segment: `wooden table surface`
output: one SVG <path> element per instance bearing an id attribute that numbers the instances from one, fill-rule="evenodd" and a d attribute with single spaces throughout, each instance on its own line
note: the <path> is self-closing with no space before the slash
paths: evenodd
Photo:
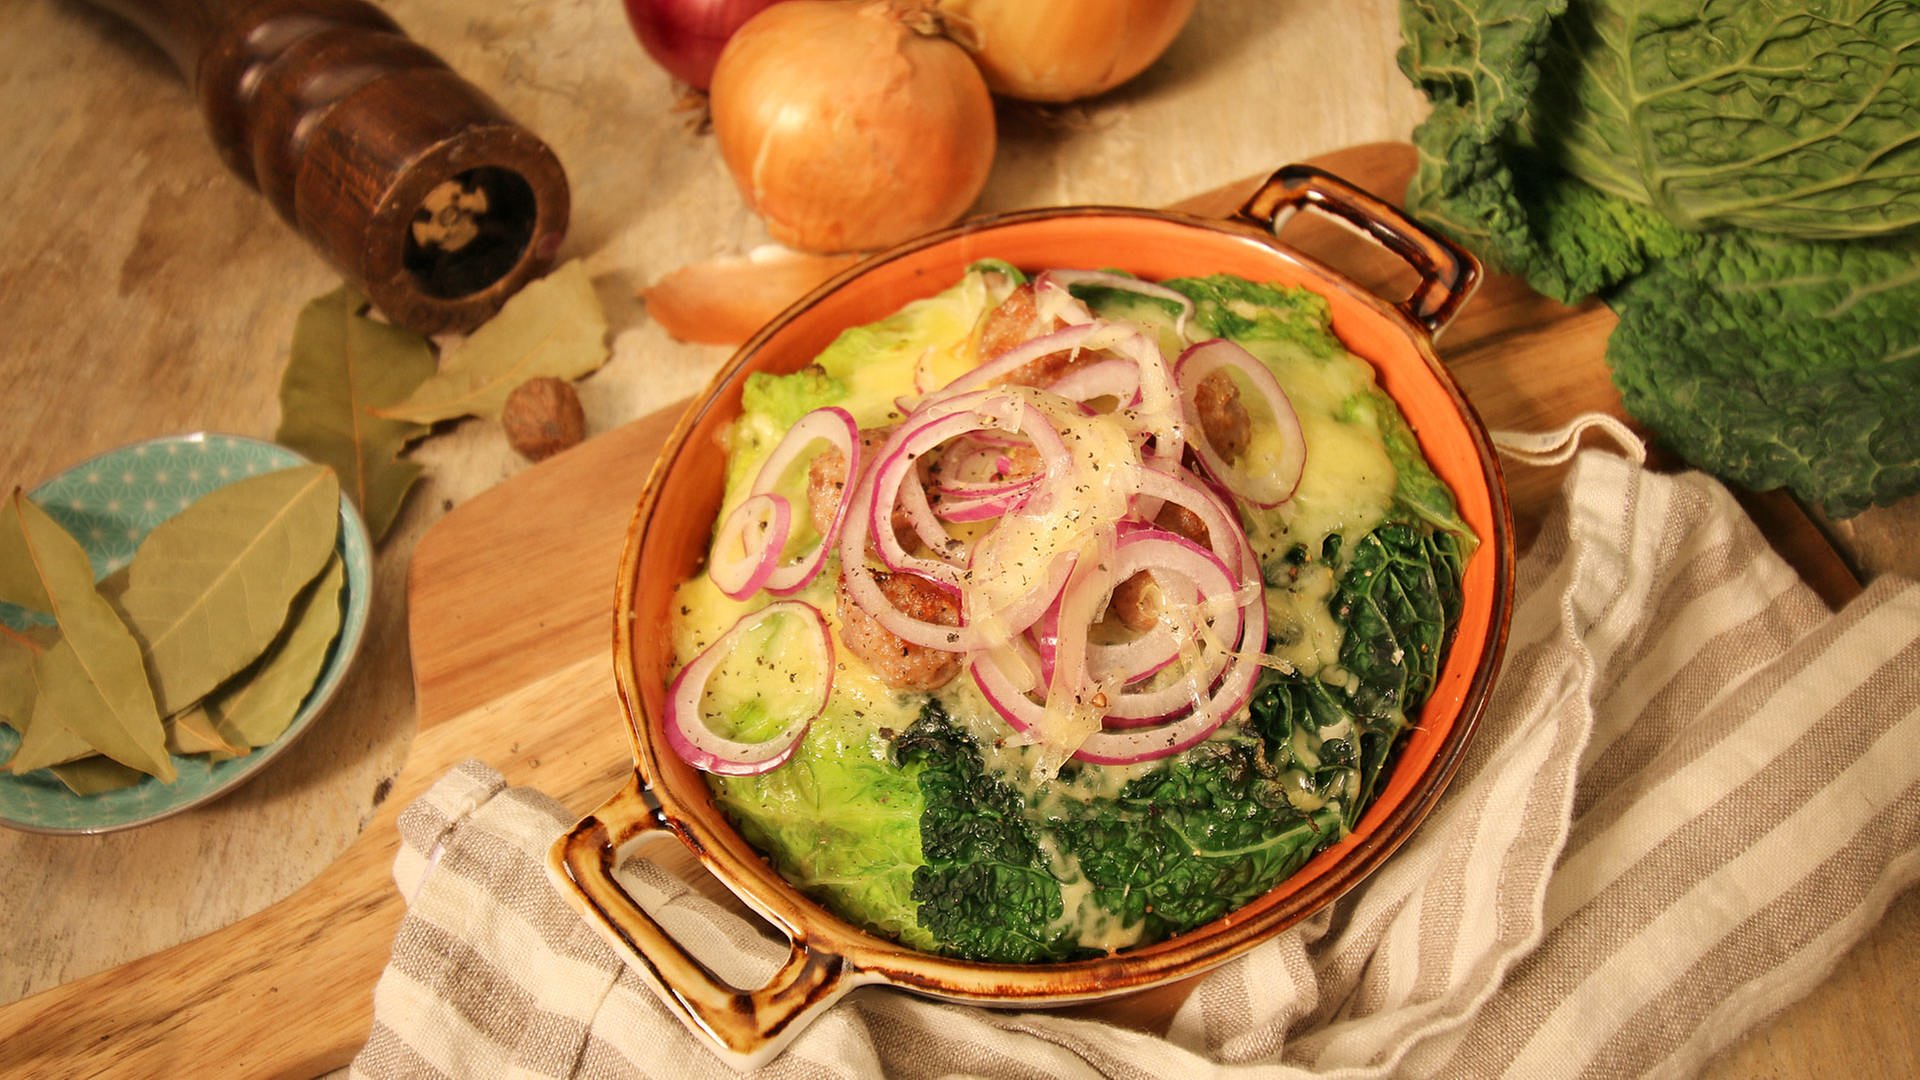
<path id="1" fill-rule="evenodd" d="M 208 428 L 270 438 L 278 424 L 277 390 L 297 309 L 339 280 L 216 155 L 187 91 L 164 56 L 123 23 L 75 0 L 10 0 L 0 40 L 0 310 L 0 380 L 11 416 L 0 432 L 6 482 L 30 487 L 79 459 L 139 438 Z M 413 453 L 428 469 L 377 558 L 377 597 L 365 647 L 335 705 L 296 746 L 242 789 L 210 806 L 130 832 L 81 839 L 0 833 L 0 1004 L 218 930 L 285 897 L 333 861 L 367 824 L 406 759 L 415 724 L 403 598 L 410 550 L 445 512 L 526 467 L 491 423 L 470 420 L 437 434 Z M 441 0 L 394 0 L 385 6 L 401 24 L 550 143 L 570 173 L 575 215 L 563 256 L 585 260 L 612 325 L 613 360 L 580 386 L 590 431 L 606 431 L 693 394 L 728 350 L 676 343 L 648 320 L 634 290 L 675 267 L 765 243 L 764 228 L 743 209 L 712 144 L 675 106 L 679 91 L 638 52 L 615 0 L 556 0 L 530 5 L 470 5 Z M 1355 143 L 1405 138 L 1425 109 L 1393 64 L 1398 27 L 1392 0 L 1206 0 L 1183 36 L 1150 73 L 1099 101 L 1057 109 L 1003 108 L 1000 153 L 979 210 L 1090 202 L 1159 206 L 1284 163 Z M 1920 1014 L 1906 977 L 1920 957 L 1920 901 L 1909 895 L 1813 995 L 1719 1058 L 1712 1076 L 1911 1076 Z M 1920 554 L 1898 540 L 1920 522 L 1915 501 L 1830 526 L 1861 571 L 1920 574 Z"/>

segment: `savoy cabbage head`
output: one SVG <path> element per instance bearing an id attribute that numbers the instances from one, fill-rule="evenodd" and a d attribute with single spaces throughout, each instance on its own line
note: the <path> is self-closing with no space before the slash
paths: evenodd
<path id="1" fill-rule="evenodd" d="M 1600 293 L 1622 318 L 1607 355 L 1628 410 L 1694 463 L 1756 490 L 1782 486 L 1840 516 L 1920 489 L 1920 426 L 1904 403 L 1920 386 L 1920 103 L 1920 5 L 1908 0 L 1834 0 L 1816 4 L 1739 0 L 1402 0 L 1402 67 L 1435 107 L 1414 135 L 1421 167 L 1407 194 L 1410 209 L 1550 296 L 1570 302 Z"/>
<path id="2" fill-rule="evenodd" d="M 1920 224 L 1920 29 L 1920 6 L 1901 0 L 1784 3 L 1779 0 L 1658 0 L 1631 4 L 1572 2 L 1546 35 L 1541 88 L 1527 112 L 1525 136 L 1566 172 L 1600 190 L 1646 207 L 1683 229 L 1740 227 L 1813 239 L 1889 235 Z"/>

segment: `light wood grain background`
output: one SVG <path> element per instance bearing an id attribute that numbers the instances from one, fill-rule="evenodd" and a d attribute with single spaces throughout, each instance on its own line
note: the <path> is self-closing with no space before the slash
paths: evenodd
<path id="1" fill-rule="evenodd" d="M 278 422 L 277 385 L 298 307 L 338 281 L 251 190 L 221 167 L 185 87 L 163 56 L 119 21 L 74 0 L 9 0 L 0 23 L 0 385 L 8 412 L 0 437 L 5 482 L 31 486 L 81 458 L 137 438 L 208 428 L 270 438 Z M 87 839 L 0 834 L 0 1003 L 13 1000 L 214 931 L 273 904 L 316 876 L 367 826 L 409 753 L 415 726 L 403 599 L 409 552 L 447 511 L 526 467 L 489 423 L 470 421 L 440 431 L 414 454 L 429 470 L 377 560 L 378 598 L 364 651 L 330 713 L 272 768 L 218 804 L 132 832 Z M 682 264 L 763 244 L 765 231 L 741 206 L 708 138 L 675 106 L 679 91 L 638 52 L 615 0 L 496 4 L 393 0 L 384 6 L 414 35 L 550 142 L 570 173 L 576 211 L 564 255 L 586 261 L 614 329 L 612 362 L 580 386 L 591 430 L 603 432 L 691 395 L 725 356 L 725 348 L 679 345 L 648 322 L 634 290 Z M 1003 108 L 1000 156 L 979 210 L 1090 202 L 1156 206 L 1343 145 L 1406 137 L 1425 109 L 1394 66 L 1398 22 L 1390 0 L 1207 0 L 1162 63 L 1134 83 L 1093 103 L 1051 110 Z M 1920 1007 L 1906 974 L 1920 947 L 1920 908 L 1911 897 L 1808 1003 L 1762 1029 L 1716 1068 L 1716 1075 L 1906 1075 L 1919 1044 Z M 1919 516 L 1906 507 L 1833 527 L 1868 570 L 1916 563 L 1902 537 Z M 526 748 L 472 746 L 472 756 L 521 754 Z"/>

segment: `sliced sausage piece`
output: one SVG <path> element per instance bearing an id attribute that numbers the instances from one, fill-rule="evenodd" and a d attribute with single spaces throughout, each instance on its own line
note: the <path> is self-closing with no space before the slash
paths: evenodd
<path id="1" fill-rule="evenodd" d="M 886 629 L 851 597 L 843 576 L 836 593 L 842 644 L 875 671 L 890 688 L 912 691 L 934 691 L 950 682 L 961 671 L 962 654 L 909 643 Z M 948 626 L 959 626 L 959 608 L 955 598 L 924 579 L 911 574 L 875 572 L 882 593 L 895 608 L 916 619 Z"/>

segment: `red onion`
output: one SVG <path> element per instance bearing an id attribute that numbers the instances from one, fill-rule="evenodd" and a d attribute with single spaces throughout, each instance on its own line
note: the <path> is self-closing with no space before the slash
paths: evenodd
<path id="1" fill-rule="evenodd" d="M 1224 670 L 1215 683 L 1192 690 L 1191 708 L 1173 714 L 1167 722 L 1131 727 L 1112 724 L 1086 738 L 1072 755 L 1075 759 L 1095 764 L 1128 765 L 1170 756 L 1204 741 L 1228 719 L 1245 708 L 1257 683 L 1268 624 L 1264 599 L 1258 598 L 1243 606 L 1245 616 L 1236 646 L 1227 652 Z M 1044 707 L 1029 698 L 1017 672 L 1008 672 L 1008 649 L 978 656 L 969 668 L 987 702 L 1017 731 L 1032 732 L 1041 722 Z"/>
<path id="2" fill-rule="evenodd" d="M 1101 397 L 1116 398 L 1121 408 L 1132 408 L 1140 405 L 1140 373 L 1137 365 L 1121 360 L 1105 360 L 1074 368 L 1048 385 L 1048 390 L 1070 400 L 1085 402 Z"/>
<path id="3" fill-rule="evenodd" d="M 1066 327 L 1031 339 L 988 359 L 930 395 L 927 400 L 941 399 L 993 386 L 1033 361 L 1055 353 L 1104 348 L 1112 338 L 1128 331 L 1114 323 L 1088 322 Z"/>
<path id="4" fill-rule="evenodd" d="M 824 710 L 831 693 L 834 662 L 832 643 L 824 617 L 811 604 L 781 600 L 743 616 L 724 634 L 679 672 L 670 687 L 663 725 L 668 745 L 684 760 L 696 768 L 722 775 L 754 775 L 775 769 L 791 757 L 812 721 Z M 793 718 L 778 734 L 759 742 L 743 743 L 721 735 L 709 728 L 702 713 L 706 687 L 718 667 L 741 642 L 742 638 L 768 619 L 789 617 L 801 624 L 796 639 L 811 655 L 818 678 L 810 683 L 782 683 L 782 701 L 798 700 L 800 706 Z M 794 695 L 785 693 L 790 685 Z"/>
<path id="5" fill-rule="evenodd" d="M 788 500 L 777 494 L 763 492 L 749 495 L 723 520 L 717 530 L 708 565 L 708 574 L 716 586 L 731 599 L 743 600 L 764 586 L 774 571 L 791 529 L 791 506 Z"/>
<path id="6" fill-rule="evenodd" d="M 1184 340 L 1186 336 L 1186 323 L 1196 309 L 1193 301 L 1184 294 L 1160 284 L 1121 274 L 1101 271 L 1060 269 L 1042 271 L 1036 280 L 1036 291 L 1051 286 L 1067 291 L 1075 284 L 1089 284 L 1137 294 L 1156 300 L 1173 303 L 1179 309 L 1174 327 L 1176 336 Z"/>
<path id="7" fill-rule="evenodd" d="M 673 77 L 701 91 L 708 89 L 721 50 L 736 30 L 755 14 L 779 0 L 623 0 L 627 18 L 645 52 Z"/>
<path id="8" fill-rule="evenodd" d="M 861 442 L 857 422 L 844 408 L 829 406 L 807 412 L 790 428 L 763 463 L 750 490 L 755 495 L 771 492 L 805 451 L 816 441 L 825 441 L 845 458 L 849 477 L 856 475 L 860 466 Z M 765 587 L 775 595 L 786 596 L 802 590 L 819 572 L 833 544 L 833 537 L 846 516 L 848 500 L 843 496 L 822 536 L 816 545 L 783 564 L 776 564 L 767 577 Z M 776 556 L 786 541 L 782 536 L 781 546 L 774 548 Z"/>
<path id="9" fill-rule="evenodd" d="M 1131 686 L 1161 671 L 1179 659 L 1183 645 L 1197 634 L 1202 624 L 1217 624 L 1225 628 L 1224 639 L 1237 639 L 1241 631 L 1237 579 L 1233 570 L 1215 553 L 1191 540 L 1155 527 L 1127 523 L 1119 530 L 1112 567 L 1115 584 L 1141 573 L 1149 573 L 1170 602 L 1158 625 L 1123 643 L 1088 643 L 1088 671 L 1093 678 L 1105 681 L 1117 678 Z M 1051 678 L 1052 658 L 1060 636 L 1058 609 L 1048 612 L 1035 627 L 1033 635 L 1044 671 Z M 1127 705 L 1139 694 L 1125 691 L 1108 715 L 1128 720 L 1160 715 L 1149 706 Z M 1182 617 L 1191 612 L 1199 614 L 1199 623 Z"/>
<path id="10" fill-rule="evenodd" d="M 1297 415 L 1270 368 L 1239 345 L 1223 339 L 1213 339 L 1188 347 L 1174 368 L 1186 416 L 1195 436 L 1191 443 L 1207 472 L 1236 495 L 1260 507 L 1274 507 L 1291 496 L 1303 472 L 1306 448 Z M 1238 463 L 1228 463 L 1211 444 L 1198 417 L 1195 396 L 1202 381 L 1217 372 L 1238 373 L 1240 385 L 1251 389 L 1264 407 L 1277 439 L 1271 444 L 1259 439 L 1249 446 Z"/>
<path id="11" fill-rule="evenodd" d="M 1068 284 L 1089 283 L 1179 302 L 1181 330 L 1193 308 L 1181 295 L 1151 282 L 1091 272 L 1049 271 L 1036 281 L 1036 302 L 1055 311 L 1043 324 L 1066 324 L 1000 353 L 942 388 L 926 390 L 924 364 L 915 369 L 917 398 L 899 402 L 906 414 L 846 497 L 836 548 L 847 596 L 904 643 L 966 655 L 976 686 L 1008 724 L 1061 754 L 1096 763 L 1130 764 L 1177 753 L 1204 739 L 1246 704 L 1259 673 L 1268 631 L 1261 571 L 1232 501 L 1181 464 L 1190 431 L 1199 427 L 1190 387 L 1217 370 L 1234 370 L 1238 386 L 1253 388 L 1256 424 L 1277 423 L 1280 436 L 1265 430 L 1243 466 L 1278 466 L 1277 479 L 1229 468 L 1200 436 L 1193 445 L 1207 471 L 1251 503 L 1292 492 L 1304 457 L 1296 416 L 1270 371 L 1238 346 L 1213 341 L 1186 349 L 1178 365 L 1169 364 L 1154 339 L 1129 323 L 1100 320 L 1066 292 Z M 1094 640 L 1093 628 L 1106 620 L 1116 584 L 1148 572 L 1169 599 L 1155 626 L 1121 640 Z M 933 623 L 894 607 L 879 584 L 877 566 L 923 579 L 959 598 L 959 626 Z M 1063 352 L 1088 358 L 1043 389 L 1006 382 L 1034 361 Z M 1152 524 L 1167 503 L 1196 516 L 1206 536 L 1192 540 Z M 1084 403 L 1114 398 L 1117 408 L 1100 414 Z M 912 528 L 908 550 L 895 526 L 903 518 Z M 921 465 L 938 463 L 926 480 Z"/>

